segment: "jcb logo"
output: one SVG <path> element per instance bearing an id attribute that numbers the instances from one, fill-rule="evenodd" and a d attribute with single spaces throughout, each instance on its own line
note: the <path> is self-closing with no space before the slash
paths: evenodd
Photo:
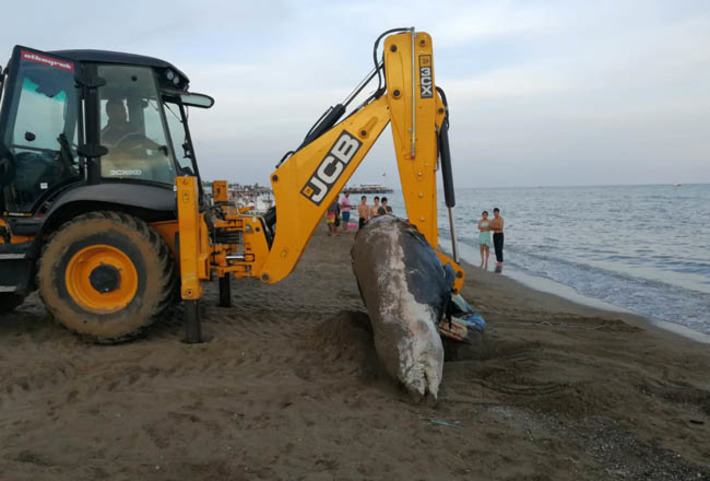
<path id="1" fill-rule="evenodd" d="M 421 98 L 433 98 L 433 77 L 431 55 L 420 55 L 419 58 L 420 90 L 420 94 Z"/>
<path id="2" fill-rule="evenodd" d="M 359 140 L 344 130 L 333 145 L 314 173 L 301 191 L 302 194 L 318 206 L 323 200 L 332 188 L 342 174 L 345 168 L 358 151 L 362 144 Z"/>

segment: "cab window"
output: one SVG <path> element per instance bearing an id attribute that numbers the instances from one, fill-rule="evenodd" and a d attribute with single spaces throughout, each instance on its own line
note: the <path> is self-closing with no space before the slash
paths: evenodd
<path id="1" fill-rule="evenodd" d="M 29 212 L 45 194 L 58 186 L 81 177 L 76 149 L 78 142 L 77 120 L 79 113 L 79 94 L 74 77 L 74 64 L 26 50 L 19 50 L 18 70 L 12 86 L 5 93 L 7 97 L 8 121 L 2 145 L 10 153 L 12 166 L 12 179 L 3 186 L 2 195 L 6 210 L 14 212 Z"/>
<path id="2" fill-rule="evenodd" d="M 183 110 L 179 104 L 164 97 L 165 114 L 173 146 L 173 149 L 181 175 L 195 175 L 191 148 L 186 129 L 186 119 L 183 114 Z"/>
<path id="3" fill-rule="evenodd" d="M 101 174 L 103 178 L 141 180 L 170 184 L 174 184 L 175 172 L 175 164 L 172 152 L 168 145 L 164 118 L 152 70 L 148 68 L 111 65 L 98 66 L 98 75 L 107 81 L 100 89 L 100 143 L 109 150 L 101 159 Z"/>

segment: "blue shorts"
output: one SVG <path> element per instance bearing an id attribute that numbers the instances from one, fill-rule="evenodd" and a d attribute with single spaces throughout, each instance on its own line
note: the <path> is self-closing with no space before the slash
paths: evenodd
<path id="1" fill-rule="evenodd" d="M 348 211 L 346 212 L 342 212 L 342 218 L 345 223 L 347 223 L 349 220 L 350 216 L 350 212 Z"/>

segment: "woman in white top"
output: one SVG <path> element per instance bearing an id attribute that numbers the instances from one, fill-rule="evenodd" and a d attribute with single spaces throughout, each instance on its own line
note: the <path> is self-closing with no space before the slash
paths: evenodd
<path id="1" fill-rule="evenodd" d="M 478 221 L 480 253 L 481 257 L 481 263 L 480 267 L 487 270 L 487 267 L 490 253 L 491 239 L 491 230 L 489 226 L 488 215 L 488 211 L 482 211 L 482 218 Z"/>

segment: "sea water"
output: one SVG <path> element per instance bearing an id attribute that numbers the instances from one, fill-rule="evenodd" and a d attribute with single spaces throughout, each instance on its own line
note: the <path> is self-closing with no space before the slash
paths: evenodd
<path id="1" fill-rule="evenodd" d="M 462 245 L 463 260 L 479 266 L 477 222 L 483 211 L 499 207 L 505 220 L 505 268 L 564 284 L 583 296 L 591 297 L 647 317 L 674 323 L 705 334 L 710 334 L 710 184 L 674 186 L 670 185 L 636 186 L 506 188 L 457 189 L 454 214 L 457 238 Z M 444 239 L 449 236 L 448 217 L 442 198 L 439 213 L 442 248 L 449 247 Z M 406 217 L 400 191 L 387 195 L 396 214 Z M 496 264 L 492 247 L 489 270 Z"/>

